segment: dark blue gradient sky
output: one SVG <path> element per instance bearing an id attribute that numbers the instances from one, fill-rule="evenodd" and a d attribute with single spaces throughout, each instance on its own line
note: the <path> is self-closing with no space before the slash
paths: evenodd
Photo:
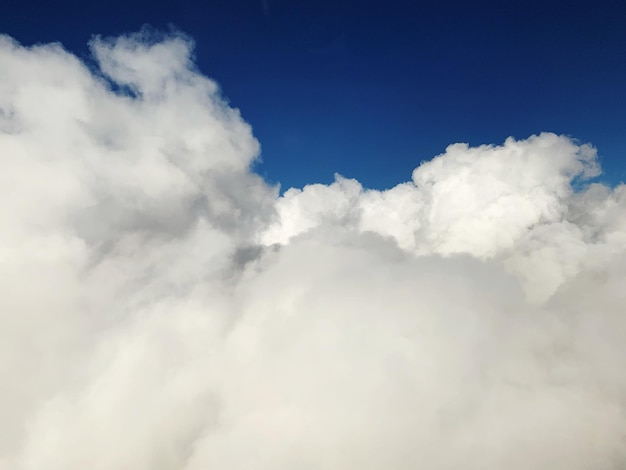
<path id="1" fill-rule="evenodd" d="M 4 0 L 0 20 L 0 30 L 25 44 L 56 41 L 83 57 L 88 54 L 86 45 L 93 33 L 105 36 L 137 31 L 146 24 L 159 30 L 178 29 L 195 39 L 198 68 L 218 81 L 232 105 L 239 108 L 262 144 L 262 162 L 256 169 L 271 182 L 281 182 L 284 188 L 314 182 L 330 182 L 335 172 L 358 179 L 367 187 L 384 188 L 409 179 L 413 167 L 443 151 L 448 144 L 461 141 L 473 144 L 500 143 L 508 136 L 522 138 L 545 130 L 570 135 L 597 146 L 605 172 L 604 180 L 613 184 L 626 179 L 626 3 L 618 1 L 437 2 L 403 1 L 190 0 L 142 2 L 132 0 L 89 3 Z"/>

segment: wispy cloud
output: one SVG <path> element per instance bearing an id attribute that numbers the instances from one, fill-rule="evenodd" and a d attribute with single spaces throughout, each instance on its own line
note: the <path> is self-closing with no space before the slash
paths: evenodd
<path id="1" fill-rule="evenodd" d="M 269 0 L 261 0 L 261 2 L 263 13 L 265 17 L 265 18 L 269 20 L 271 18 L 271 14 L 270 9 Z"/>

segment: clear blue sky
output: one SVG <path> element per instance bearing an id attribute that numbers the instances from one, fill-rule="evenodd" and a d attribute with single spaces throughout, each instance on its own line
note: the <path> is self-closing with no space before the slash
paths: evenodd
<path id="1" fill-rule="evenodd" d="M 163 31 L 174 27 L 195 39 L 198 67 L 219 82 L 232 105 L 239 108 L 262 144 L 263 163 L 256 169 L 271 182 L 281 182 L 284 188 L 314 182 L 331 182 L 334 172 L 359 179 L 366 187 L 384 188 L 410 179 L 411 170 L 422 161 L 442 152 L 448 144 L 461 141 L 473 144 L 502 142 L 509 134 L 521 139 L 544 130 L 567 134 L 598 147 L 608 183 L 617 183 L 626 177 L 626 1 L 540 1 L 458 2 L 310 0 L 207 0 L 82 2 L 3 0 L 0 30 L 25 44 L 58 41 L 83 58 L 87 53 L 86 44 L 93 34 L 112 35 L 139 30 L 145 23 Z"/>

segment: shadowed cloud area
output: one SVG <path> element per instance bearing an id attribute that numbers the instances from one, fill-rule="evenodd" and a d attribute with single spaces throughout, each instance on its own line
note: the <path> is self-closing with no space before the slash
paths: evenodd
<path id="1" fill-rule="evenodd" d="M 261 149 L 248 124 L 222 99 L 217 84 L 196 71 L 189 37 L 137 35 L 91 41 L 94 64 L 87 65 L 57 44 L 24 48 L 8 37 L 0 37 L 0 386 L 0 470 L 139 470 L 272 469 L 384 470 L 435 469 L 501 470 L 606 469 L 626 466 L 626 374 L 622 371 L 626 355 L 626 187 L 591 183 L 600 173 L 595 148 L 551 133 L 476 147 L 453 143 L 443 154 L 419 165 L 407 181 L 380 192 L 338 175 L 334 184 L 289 189 L 281 196 L 250 169 Z"/>

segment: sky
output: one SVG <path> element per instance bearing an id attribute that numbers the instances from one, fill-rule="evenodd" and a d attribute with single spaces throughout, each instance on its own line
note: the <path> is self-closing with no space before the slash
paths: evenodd
<path id="1" fill-rule="evenodd" d="M 418 7 L 412 4 L 364 5 L 301 3 L 296 7 L 270 1 L 195 9 L 183 2 L 140 9 L 129 3 L 74 7 L 9 4 L 0 35 L 0 470 L 293 470 L 416 470 L 581 470 L 626 468 L 626 185 L 619 182 L 621 159 L 607 156 L 619 146 L 621 60 L 619 7 L 524 8 Z"/>
<path id="2" fill-rule="evenodd" d="M 331 183 L 335 172 L 361 180 L 368 188 L 385 189 L 406 177 L 416 164 L 441 153 L 450 143 L 465 142 L 475 145 L 503 141 L 507 137 L 524 138 L 540 132 L 553 132 L 591 143 L 598 149 L 608 183 L 615 184 L 625 179 L 623 160 L 626 150 L 622 135 L 625 121 L 626 45 L 626 7 L 621 1 L 459 2 L 308 0 L 161 1 L 157 2 L 115 1 L 102 4 L 8 0 L 3 7 L 0 30 L 25 44 L 58 41 L 78 55 L 89 55 L 85 45 L 94 34 L 109 36 L 138 30 L 146 24 L 160 32 L 174 28 L 187 34 L 195 41 L 196 64 L 203 73 L 217 80 L 232 105 L 239 108 L 262 144 L 262 162 L 257 169 L 268 180 L 281 183 L 284 189 L 313 182 Z"/>

